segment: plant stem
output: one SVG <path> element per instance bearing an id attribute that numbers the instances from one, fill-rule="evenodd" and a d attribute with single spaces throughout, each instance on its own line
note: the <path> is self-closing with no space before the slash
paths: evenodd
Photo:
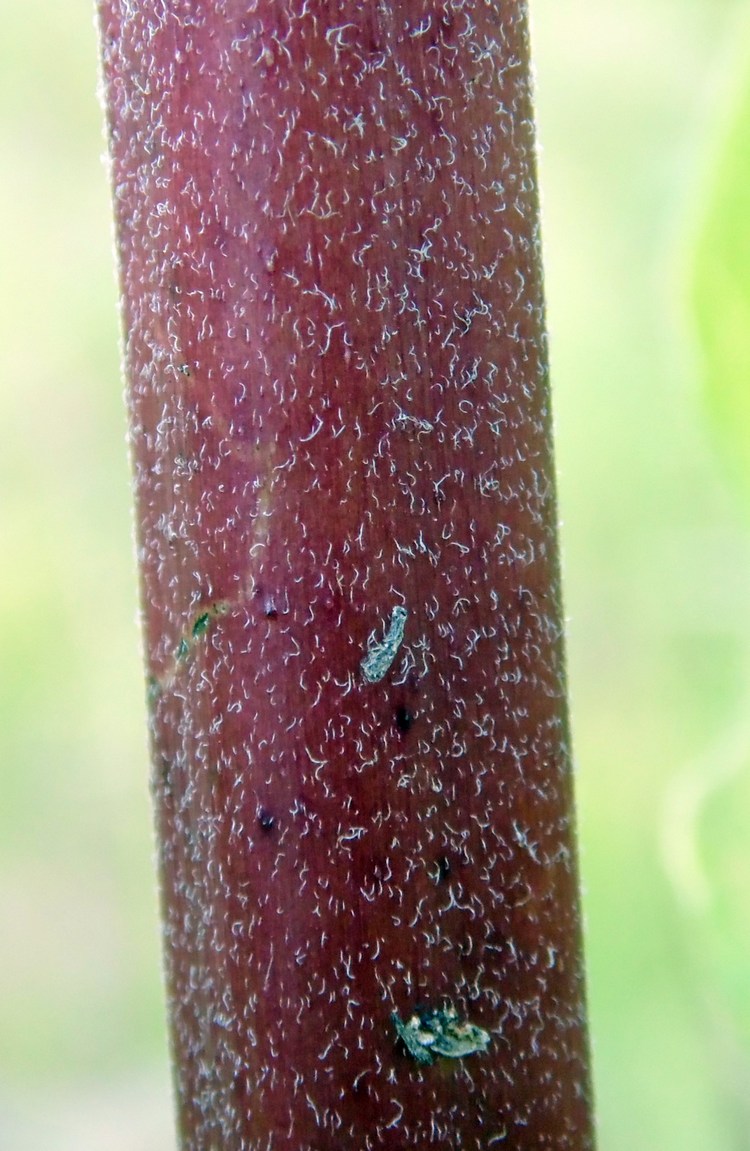
<path id="1" fill-rule="evenodd" d="M 172 1040 L 183 1150 L 290 1151 L 592 1147 L 564 666 L 526 5 L 515 0 L 288 1 L 101 0 L 100 11 L 130 405 Z"/>

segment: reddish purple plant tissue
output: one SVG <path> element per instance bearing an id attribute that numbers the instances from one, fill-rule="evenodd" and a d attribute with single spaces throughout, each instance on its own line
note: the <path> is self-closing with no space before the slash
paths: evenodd
<path id="1" fill-rule="evenodd" d="M 361 1151 L 592 1148 L 561 626 L 526 6 L 515 0 L 365 0 L 330 4 L 320 0 L 101 0 L 100 11 L 131 411 L 172 1035 L 182 1147 L 194 1151 Z"/>

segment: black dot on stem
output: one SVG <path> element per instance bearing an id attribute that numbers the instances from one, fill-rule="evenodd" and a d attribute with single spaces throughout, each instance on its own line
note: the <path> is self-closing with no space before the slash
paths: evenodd
<path id="1" fill-rule="evenodd" d="M 405 705 L 401 705 L 396 708 L 394 717 L 395 723 L 399 731 L 405 734 L 410 730 L 414 722 L 414 715 Z"/>
<path id="2" fill-rule="evenodd" d="M 258 815 L 258 825 L 263 832 L 267 834 L 273 830 L 276 822 L 275 817 L 266 809 L 261 809 Z"/>

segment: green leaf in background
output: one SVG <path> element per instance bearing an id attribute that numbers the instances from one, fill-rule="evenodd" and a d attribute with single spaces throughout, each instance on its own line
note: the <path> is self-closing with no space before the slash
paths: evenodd
<path id="1" fill-rule="evenodd" d="M 750 984 L 748 980 L 748 960 L 750 956 L 750 915 L 747 908 L 750 895 L 750 859 L 747 848 L 750 829 L 750 771 L 746 760 L 734 774 L 720 784 L 707 799 L 699 829 L 699 849 L 708 882 L 709 894 L 710 930 L 707 945 L 707 957 L 718 975 L 720 1000 L 714 1002 L 716 1021 L 732 1059 L 744 1065 L 743 1090 L 748 1120 L 750 1116 L 748 1093 L 750 1070 Z"/>
<path id="2" fill-rule="evenodd" d="M 690 963 L 696 979 L 696 989 L 707 1017 L 714 1069 L 722 1085 L 727 1107 L 733 1107 L 744 1129 L 750 1130 L 750 987 L 747 961 L 750 954 L 750 917 L 747 912 L 750 889 L 750 857 L 746 848 L 750 839 L 750 725 L 744 715 L 734 730 L 723 733 L 713 749 L 674 780 L 667 807 L 663 843 L 667 868 L 688 929 Z"/>
<path id="3" fill-rule="evenodd" d="M 691 923 L 693 964 L 700 981 L 700 991 L 709 1020 L 715 1070 L 723 1086 L 728 1108 L 735 1112 L 738 1146 L 745 1146 L 750 1120 L 750 983 L 747 970 L 750 953 L 750 918 L 747 899 L 750 892 L 750 729 L 747 706 L 743 705 L 735 732 L 725 732 L 712 754 L 677 781 L 671 818 L 675 829 L 682 825 L 673 842 L 668 865 L 683 911 Z M 742 47 L 736 74 L 730 77 L 730 98 L 706 200 L 700 218 L 689 290 L 700 357 L 701 382 L 722 458 L 746 514 L 750 514 L 750 52 L 750 18 L 740 17 L 738 43 Z"/>
<path id="4" fill-rule="evenodd" d="M 729 111 L 729 118 L 697 241 L 691 293 L 701 360 L 702 376 L 709 409 L 719 436 L 722 456 L 743 499 L 746 510 L 750 512 L 750 54 L 744 52 Z"/>

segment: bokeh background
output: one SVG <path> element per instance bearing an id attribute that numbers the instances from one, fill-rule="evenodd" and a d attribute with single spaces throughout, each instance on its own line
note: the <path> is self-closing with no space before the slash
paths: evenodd
<path id="1" fill-rule="evenodd" d="M 738 481 L 750 433 L 740 409 L 750 378 L 738 373 L 737 403 L 717 401 L 722 381 L 742 359 L 716 327 L 730 312 L 740 342 L 743 314 L 716 256 L 743 254 L 722 202 L 722 178 L 750 44 L 747 0 L 532 0 L 557 444 L 595 1072 L 601 1151 L 746 1151 L 750 1146 L 750 485 Z M 0 1098 L 1 1151 L 169 1151 L 174 1147 L 163 1014 L 129 488 L 108 193 L 97 91 L 97 43 L 90 0 L 0 0 Z M 750 139 L 748 135 L 744 208 L 750 217 Z"/>

